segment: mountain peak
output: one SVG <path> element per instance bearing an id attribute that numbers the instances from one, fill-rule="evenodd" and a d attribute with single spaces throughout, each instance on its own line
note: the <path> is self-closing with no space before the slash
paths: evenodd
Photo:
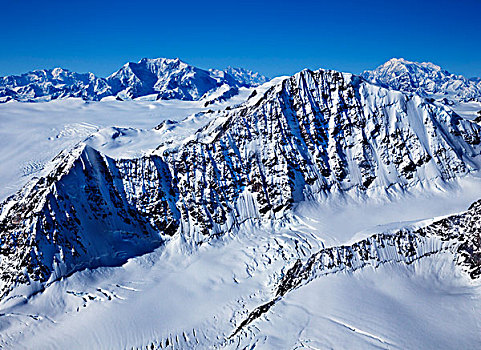
<path id="1" fill-rule="evenodd" d="M 427 68 L 432 70 L 441 71 L 442 69 L 441 67 L 431 62 L 418 62 L 412 61 L 402 58 L 393 58 L 387 61 L 382 65 L 379 67 L 390 67 L 398 65 Z"/>
<path id="2" fill-rule="evenodd" d="M 187 63 L 183 61 L 179 58 L 166 58 L 162 57 L 152 58 L 145 58 L 146 57 L 143 58 L 136 63 L 139 64 L 175 64 L 184 63 L 182 64 L 188 65 Z"/>
<path id="3" fill-rule="evenodd" d="M 58 77 L 62 75 L 67 75 L 72 73 L 68 70 L 60 67 L 56 67 L 49 71 L 54 77 Z"/>
<path id="4" fill-rule="evenodd" d="M 270 79 L 265 76 L 261 75 L 260 73 L 256 72 L 243 68 L 229 66 L 223 71 L 230 75 L 235 79 L 240 82 L 244 85 L 249 86 L 256 86 L 261 85 Z"/>
<path id="5" fill-rule="evenodd" d="M 361 76 L 369 82 L 405 92 L 418 94 L 422 96 L 440 96 L 447 97 L 453 100 L 458 101 L 481 100 L 481 86 L 476 79 L 467 79 L 463 76 L 450 73 L 434 63 L 428 62 L 416 62 L 407 60 L 403 58 L 393 58 L 371 71 L 364 71 Z"/>

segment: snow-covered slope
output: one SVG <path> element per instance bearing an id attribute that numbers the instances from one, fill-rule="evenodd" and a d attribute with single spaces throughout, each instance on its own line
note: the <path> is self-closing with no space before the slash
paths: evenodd
<path id="1" fill-rule="evenodd" d="M 224 94 L 229 90 L 229 97 L 237 94 L 240 87 L 250 87 L 257 86 L 267 81 L 265 77 L 259 74 L 239 68 L 228 68 L 224 71 L 212 70 L 205 70 L 191 66 L 178 59 L 168 59 L 164 58 L 150 59 L 145 58 L 136 63 L 129 62 L 116 72 L 106 78 L 100 78 L 91 73 L 81 74 L 58 68 L 47 70 L 38 70 L 18 76 L 7 76 L 0 79 L 0 102 L 4 102 L 12 99 L 25 102 L 38 101 L 47 101 L 59 98 L 74 97 L 80 97 L 85 100 L 99 100 L 108 96 L 115 96 L 121 99 L 130 99 L 152 95 L 151 99 L 161 99 L 165 100 L 176 99 L 192 101 L 207 97 L 223 89 Z"/>
<path id="2" fill-rule="evenodd" d="M 43 282 L 58 276 L 56 265 L 65 274 L 86 266 L 96 266 L 88 247 L 82 243 L 84 237 L 89 237 L 93 229 L 109 242 L 138 232 L 139 246 L 148 246 L 152 240 L 163 241 L 178 234 L 188 247 L 196 247 L 228 233 L 234 233 L 244 221 L 267 222 L 277 218 L 282 220 L 298 202 L 309 200 L 319 200 L 337 193 L 349 196 L 387 195 L 411 188 L 436 186 L 479 169 L 481 127 L 458 116 L 447 108 L 430 104 L 420 97 L 413 97 L 366 83 L 357 76 L 324 70 L 314 71 L 305 70 L 289 78 L 283 79 L 262 94 L 254 95 L 242 105 L 222 111 L 208 112 L 210 123 L 179 144 L 162 142 L 152 154 L 132 159 L 113 159 L 83 145 L 58 157 L 51 170 L 4 203 L 1 217 L 3 250 L 1 264 L 5 292 L 14 285 L 32 280 Z M 50 254 L 45 255 L 39 245 L 47 247 Z M 158 129 L 161 133 L 169 125 L 163 124 Z"/>
<path id="3" fill-rule="evenodd" d="M 25 103 L 14 101 L 0 105 L 0 165 L 0 184 L 0 202 L 17 191 L 32 178 L 40 175 L 43 168 L 61 151 L 70 149 L 93 133 L 102 130 L 101 134 L 105 134 L 116 129 L 126 130 L 114 139 L 111 134 L 103 142 L 100 134 L 90 140 L 91 146 L 104 150 L 117 151 L 115 156 L 120 155 L 124 157 L 141 156 L 144 152 L 155 149 L 164 137 L 172 141 L 193 133 L 209 121 L 210 114 L 196 114 L 202 111 L 222 109 L 239 104 L 247 99 L 253 88 L 239 88 L 239 93 L 228 100 L 209 104 L 206 108 L 205 101 L 160 100 L 154 101 L 140 99 L 126 102 L 108 99 L 91 103 L 78 98 L 59 99 L 45 103 Z M 172 130 L 161 133 L 152 128 L 167 120 Z M 176 132 L 182 124 L 182 133 Z M 188 120 L 178 123 L 188 117 Z"/>
<path id="4" fill-rule="evenodd" d="M 468 79 L 460 75 L 453 74 L 430 62 L 413 62 L 402 59 L 393 58 L 372 71 L 365 71 L 362 75 L 365 79 L 373 83 L 388 87 L 393 89 L 425 96 L 432 96 L 450 99 L 464 102 L 472 100 L 481 101 L 481 82 L 479 78 L 474 78 Z"/>
<path id="5" fill-rule="evenodd" d="M 254 309 L 249 313 L 227 339 L 227 343 L 238 348 L 260 343 L 269 348 L 288 343 L 314 347 L 325 346 L 327 336 L 320 334 L 311 323 L 323 323 L 315 318 L 325 318 L 341 327 L 345 327 L 358 336 L 365 339 L 355 341 L 351 346 L 367 341 L 364 346 L 388 348 L 415 348 L 424 342 L 420 339 L 410 340 L 394 335 L 391 330 L 380 325 L 375 325 L 367 320 L 364 324 L 359 322 L 360 316 L 356 321 L 360 328 L 351 326 L 345 322 L 328 319 L 326 310 L 322 313 L 320 309 L 313 307 L 315 315 L 310 314 L 309 309 L 301 300 L 296 300 L 301 311 L 295 312 L 286 306 L 285 300 L 296 289 L 306 290 L 313 281 L 342 273 L 352 273 L 359 270 L 370 270 L 374 268 L 377 274 L 387 265 L 408 265 L 419 264 L 413 269 L 417 269 L 428 260 L 435 260 L 430 262 L 438 275 L 446 262 L 457 264 L 474 279 L 481 275 L 481 251 L 480 238 L 481 200 L 472 204 L 466 212 L 441 219 L 414 229 L 403 229 L 398 231 L 377 234 L 349 245 L 331 247 L 322 249 L 303 261 L 299 258 L 279 281 L 270 300 Z M 275 327 L 287 327 L 278 319 L 280 315 L 274 316 L 273 322 L 267 322 L 263 315 L 277 308 L 277 314 L 292 314 L 293 318 L 305 317 L 304 313 L 308 314 L 311 321 L 300 327 L 304 333 L 302 339 L 290 329 L 286 334 Z M 442 334 L 438 334 L 421 347 L 426 348 L 453 348 L 461 343 L 472 344 L 480 338 L 473 333 L 468 335 L 466 340 L 446 329 L 455 339 L 445 338 Z M 381 332 L 391 333 L 389 338 L 398 338 L 392 343 L 384 337 L 375 336 Z M 336 341 L 351 343 L 350 335 Z M 395 314 L 392 319 L 397 323 L 404 316 Z M 458 326 L 444 319 L 447 325 L 441 326 L 449 328 Z M 308 293 L 309 297 L 304 297 L 308 306 L 314 297 Z M 376 278 L 374 284 L 384 283 L 381 278 Z M 427 315 L 425 311 L 415 313 L 421 317 Z M 406 327 L 399 326 L 398 331 L 406 332 Z M 451 285 L 451 294 L 459 286 Z M 392 296 L 399 299 L 398 293 L 390 292 Z M 341 314 L 341 318 L 349 317 L 349 313 Z M 402 309 L 411 303 L 405 300 Z M 416 337 L 420 337 L 414 330 L 409 330 Z M 373 333 L 363 331 L 367 326 Z M 392 272 L 399 274 L 396 266 Z M 354 310 L 365 309 L 361 305 Z M 432 333 L 432 325 L 426 331 Z M 480 296 L 472 296 L 479 301 Z M 431 291 L 431 297 L 437 294 Z M 357 279 L 350 274 L 351 279 Z M 439 294 L 441 289 L 435 289 Z M 463 345 L 468 348 L 473 345 Z M 464 316 L 469 317 L 468 311 Z M 269 337 L 265 334 L 272 332 Z M 328 308 L 333 307 L 327 303 Z M 333 298 L 327 293 L 328 298 Z M 474 325 L 472 320 L 469 325 Z"/>

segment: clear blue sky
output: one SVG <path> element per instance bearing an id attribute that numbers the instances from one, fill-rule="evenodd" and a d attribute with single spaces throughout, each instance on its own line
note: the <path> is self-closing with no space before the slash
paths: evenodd
<path id="1" fill-rule="evenodd" d="M 191 64 L 204 68 L 222 68 L 229 65 L 246 67 L 270 76 L 290 74 L 305 68 L 329 68 L 356 73 L 375 67 L 394 56 L 419 61 L 432 61 L 455 73 L 471 76 L 481 76 L 481 0 L 461 0 L 351 1 L 347 0 L 315 1 L 302 0 L 288 1 L 259 0 L 255 1 L 207 1 L 173 0 L 168 1 L 52 0 L 0 0 L 2 17 L 0 36 L 0 75 L 17 74 L 37 68 L 52 68 L 58 66 L 81 72 L 91 71 L 101 76 L 107 76 L 128 61 L 137 61 L 143 57 L 178 57 Z"/>

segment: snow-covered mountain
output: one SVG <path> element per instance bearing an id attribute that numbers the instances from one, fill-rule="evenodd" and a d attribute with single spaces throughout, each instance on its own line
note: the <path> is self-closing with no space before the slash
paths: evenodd
<path id="1" fill-rule="evenodd" d="M 136 63 L 128 63 L 119 70 L 107 78 L 107 81 L 116 95 L 134 98 L 147 95 L 156 94 L 158 99 L 198 100 L 207 94 L 225 85 L 231 88 L 235 88 L 243 84 L 227 74 L 218 74 L 197 68 L 189 65 L 178 59 L 143 59 Z"/>
<path id="2" fill-rule="evenodd" d="M 99 100 L 108 96 L 115 96 L 121 99 L 131 99 L 148 95 L 154 95 L 156 99 L 164 99 L 197 100 L 211 96 L 217 97 L 229 91 L 229 97 L 238 93 L 238 88 L 258 86 L 267 80 L 264 76 L 239 68 L 228 68 L 224 71 L 212 70 L 205 70 L 191 66 L 178 59 L 168 59 L 164 58 L 150 59 L 145 58 L 136 63 L 129 62 L 116 72 L 106 78 L 100 78 L 91 73 L 81 74 L 58 68 L 47 70 L 39 70 L 17 76 L 7 76 L 0 79 L 0 101 L 4 102 L 11 99 L 27 102 L 34 101 L 47 101 L 60 98 L 73 97 L 79 97 L 85 100 Z"/>
<path id="3" fill-rule="evenodd" d="M 347 274 L 347 279 L 356 279 L 354 272 L 374 270 L 376 274 L 382 274 L 380 270 L 391 265 L 390 273 L 399 273 L 398 266 L 421 265 L 431 259 L 428 263 L 435 266 L 437 260 L 441 262 L 445 259 L 456 265 L 473 279 L 479 278 L 481 274 L 481 253 L 479 220 L 481 219 L 481 200 L 472 204 L 467 211 L 430 222 L 419 227 L 379 233 L 347 245 L 324 248 L 305 259 L 297 259 L 282 276 L 275 287 L 270 298 L 247 314 L 238 322 L 237 326 L 226 340 L 227 348 L 242 348 L 251 344 L 266 343 L 267 348 L 275 348 L 275 336 L 286 342 L 293 340 L 300 343 L 299 337 L 290 337 L 278 332 L 278 327 L 292 328 L 280 322 L 276 313 L 284 316 L 288 312 L 294 317 L 304 314 L 304 306 L 309 314 L 313 308 L 318 318 L 326 317 L 328 311 L 314 307 L 310 310 L 306 305 L 312 305 L 311 299 L 316 300 L 314 295 L 307 293 L 304 298 L 305 303 L 293 303 L 302 309 L 297 312 L 289 311 L 289 297 L 297 292 L 309 290 L 310 285 L 329 278 L 338 278 L 339 274 Z M 339 322 L 341 327 L 346 327 L 355 333 L 361 333 L 375 342 L 364 345 L 369 348 L 377 348 L 378 344 L 383 348 L 415 348 L 424 342 L 419 339 L 415 340 L 398 338 L 394 344 L 382 338 L 347 325 L 343 322 Z M 324 325 L 319 332 L 320 321 L 311 316 L 308 326 L 301 327 L 305 341 L 315 349 L 327 343 L 326 338 L 322 335 L 329 326 Z M 361 300 L 352 303 L 356 313 L 361 312 L 356 304 L 367 302 L 369 307 L 377 308 L 376 302 L 386 293 L 392 298 L 399 299 L 399 294 L 383 291 L 373 298 L 374 304 L 366 300 L 370 298 L 362 294 Z M 436 336 L 442 347 L 455 348 L 455 343 L 464 342 L 452 334 L 456 340 L 452 343 L 440 334 Z M 390 305 L 385 310 L 396 324 L 399 316 L 394 314 L 400 306 L 404 309 L 404 304 L 399 304 L 394 310 Z M 435 348 L 440 345 L 433 345 L 436 340 L 432 339 L 422 347 Z M 438 287 L 442 284 L 442 272 L 437 269 Z M 340 337 L 335 344 L 352 337 L 348 334 Z M 378 332 L 385 327 L 376 324 L 371 330 Z M 424 318 L 426 311 L 416 310 L 419 316 Z M 347 291 L 348 298 L 358 294 L 353 291 Z M 358 324 L 364 328 L 370 322 L 366 320 Z M 405 335 L 405 327 L 394 328 Z M 431 298 L 442 290 L 436 289 L 435 293 L 428 294 Z M 372 282 L 381 284 L 385 283 L 381 278 Z M 450 327 L 456 327 L 450 319 L 447 323 Z M 456 285 L 451 285 L 449 293 L 456 289 Z M 363 343 L 358 339 L 353 345 Z M 268 340 L 269 327 L 272 335 Z M 333 293 L 344 293 L 339 289 Z M 340 315 L 350 314 L 346 311 Z M 416 332 L 411 333 L 417 338 Z M 465 325 L 472 325 L 469 321 Z M 318 288 L 317 293 L 322 293 Z"/>
<path id="4" fill-rule="evenodd" d="M 243 68 L 229 67 L 223 71 L 230 75 L 235 78 L 235 79 L 246 87 L 251 86 L 258 86 L 264 84 L 269 79 L 262 75 L 257 72 L 254 72 Z"/>
<path id="5" fill-rule="evenodd" d="M 293 76 L 283 79 L 263 93 L 252 97 L 242 105 L 222 111 L 207 112 L 210 123 L 179 144 L 161 143 L 152 154 L 132 159 L 113 159 L 82 143 L 72 151 L 60 154 L 45 173 L 3 204 L 0 219 L 2 248 L 0 264 L 4 293 L 17 284 L 51 281 L 85 267 L 119 264 L 131 257 L 168 242 L 172 237 L 180 237 L 189 250 L 234 232 L 246 221 L 259 223 L 282 221 L 297 204 L 305 200 L 315 201 L 338 194 L 356 197 L 379 195 L 388 196 L 411 188 L 435 186 L 478 170 L 481 150 L 481 126 L 458 116 L 447 107 L 431 104 L 422 98 L 372 85 L 357 76 L 324 70 L 315 71 L 305 70 Z M 167 133 L 168 124 L 162 124 L 157 131 Z"/>
<path id="6" fill-rule="evenodd" d="M 425 96 L 434 96 L 440 98 L 444 97 L 458 101 L 467 101 L 474 100 L 481 101 L 481 82 L 479 78 L 474 78 L 468 79 L 460 75 L 453 74 L 430 62 L 413 62 L 400 58 L 393 58 L 382 65 L 371 71 L 366 71 L 362 73 L 362 77 L 371 82 L 377 84 L 393 89 Z"/>

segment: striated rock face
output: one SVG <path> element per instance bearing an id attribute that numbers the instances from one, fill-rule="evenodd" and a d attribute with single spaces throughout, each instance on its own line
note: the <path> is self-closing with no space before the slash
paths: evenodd
<path id="1" fill-rule="evenodd" d="M 213 94 L 222 94 L 221 89 L 230 91 L 230 95 L 224 92 L 224 99 L 237 94 L 239 87 L 254 87 L 266 82 L 267 78 L 259 74 L 239 68 L 229 68 L 224 71 L 214 70 L 205 70 L 194 67 L 178 59 L 168 59 L 164 58 L 150 59 L 145 58 L 136 63 L 129 62 L 116 72 L 106 78 L 100 78 L 91 73 L 81 74 L 58 68 L 47 70 L 38 70 L 17 76 L 7 76 L 0 79 L 0 103 L 12 99 L 24 102 L 47 101 L 60 98 L 77 97 L 87 100 L 99 100 L 108 96 L 115 96 L 119 99 L 130 99 L 153 94 L 159 99 L 199 100 Z"/>
<path id="2" fill-rule="evenodd" d="M 70 153 L 62 153 L 53 160 L 53 167 L 49 174 L 35 181 L 7 201 L 0 218 L 1 257 L 0 268 L 3 288 L 16 283 L 24 283 L 34 280 L 44 281 L 57 278 L 82 268 L 118 264 L 133 256 L 148 252 L 161 244 L 161 238 L 158 230 L 151 226 L 147 218 L 135 209 L 135 205 L 129 201 L 121 185 L 122 179 L 113 161 L 103 156 L 90 147 L 78 147 Z"/>
<path id="3" fill-rule="evenodd" d="M 469 274 L 472 279 L 478 278 L 481 274 L 481 201 L 477 201 L 465 212 L 442 219 L 420 228 L 410 230 L 405 229 L 392 233 L 381 233 L 372 236 L 348 246 L 343 246 L 326 248 L 311 256 L 304 265 L 299 259 L 286 274 L 277 288 L 276 296 L 282 296 L 288 291 L 310 280 L 324 275 L 341 271 L 345 269 L 355 270 L 368 266 L 377 266 L 384 263 L 393 262 L 403 262 L 409 264 L 423 257 L 435 254 L 441 251 L 449 251 L 453 253 L 456 263 Z"/>
<path id="4" fill-rule="evenodd" d="M 137 159 L 115 160 L 102 155 L 90 147 L 81 146 L 56 158 L 51 172 L 25 188 L 3 204 L 0 220 L 1 254 L 0 269 L 5 288 L 31 280 L 45 281 L 95 264 L 115 264 L 124 259 L 155 247 L 170 235 L 179 234 L 187 244 L 198 245 L 235 228 L 240 222 L 252 219 L 269 220 L 282 217 L 296 202 L 310 200 L 336 192 L 367 194 L 451 179 L 478 169 L 476 157 L 480 154 L 481 126 L 459 117 L 450 110 L 430 104 L 420 97 L 413 97 L 368 84 L 359 77 L 332 71 L 314 71 L 304 70 L 274 86 L 261 96 L 255 96 L 237 108 L 218 112 L 213 121 L 179 146 L 160 145 L 154 154 Z M 118 259 L 107 258 L 120 251 Z"/>
<path id="5" fill-rule="evenodd" d="M 410 93 L 415 93 L 423 96 L 440 95 L 445 95 L 449 98 L 462 101 L 476 100 L 481 101 L 481 82 L 479 78 L 474 78 L 468 79 L 460 75 L 453 74 L 430 62 L 412 62 L 401 58 L 399 59 L 393 58 L 372 71 L 366 71 L 362 73 L 362 77 L 371 82 L 377 84 L 397 90 Z"/>
<path id="6" fill-rule="evenodd" d="M 425 235 L 436 235 L 441 237 L 445 240 L 455 240 L 456 260 L 459 265 L 463 266 L 465 270 L 469 273 L 470 277 L 474 279 L 481 277 L 481 200 L 472 204 L 467 212 L 458 215 L 454 215 L 436 222 L 415 232 L 416 234 Z"/>

